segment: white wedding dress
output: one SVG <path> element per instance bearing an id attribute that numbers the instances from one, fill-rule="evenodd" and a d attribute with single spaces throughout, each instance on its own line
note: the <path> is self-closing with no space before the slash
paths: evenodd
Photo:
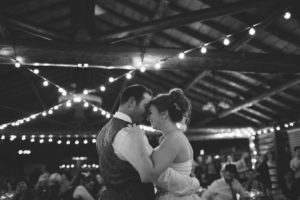
<path id="1" fill-rule="evenodd" d="M 191 192 L 183 188 L 183 190 L 170 192 L 174 187 L 178 188 L 178 184 L 180 184 L 181 183 L 176 183 L 176 187 L 174 184 L 174 186 L 170 185 L 167 181 L 170 177 L 171 173 L 168 173 L 168 170 L 162 174 L 159 178 L 156 184 L 158 191 L 156 195 L 156 200 L 200 200 L 199 196 L 195 194 L 190 194 Z M 188 160 L 188 161 L 181 163 L 172 163 L 171 168 L 183 175 L 190 176 L 192 168 L 193 160 Z"/>

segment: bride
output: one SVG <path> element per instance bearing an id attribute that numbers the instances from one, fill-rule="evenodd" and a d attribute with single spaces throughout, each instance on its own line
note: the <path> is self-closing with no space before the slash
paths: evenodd
<path id="1" fill-rule="evenodd" d="M 141 163 L 143 163 L 143 169 L 139 171 L 139 173 L 143 182 L 152 182 L 157 185 L 158 191 L 156 194 L 156 199 L 161 200 L 169 199 L 174 200 L 184 200 L 201 199 L 194 192 L 180 191 L 171 191 L 172 185 L 168 185 L 166 181 L 170 175 L 166 170 L 169 167 L 186 176 L 190 176 L 192 168 L 193 158 L 193 150 L 187 138 L 183 132 L 186 127 L 186 124 L 190 116 L 191 110 L 191 104 L 190 102 L 181 89 L 174 88 L 168 94 L 159 94 L 150 101 L 148 118 L 153 128 L 161 131 L 164 135 L 161 144 L 154 150 L 150 157 L 148 156 L 143 139 L 144 135 L 144 131 L 137 127 L 136 126 L 132 127 L 130 131 L 136 134 L 136 138 L 139 138 L 135 145 L 139 145 Z"/>

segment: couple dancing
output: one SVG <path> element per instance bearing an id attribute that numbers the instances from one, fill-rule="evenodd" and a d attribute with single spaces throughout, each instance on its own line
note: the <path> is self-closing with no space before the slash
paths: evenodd
<path id="1" fill-rule="evenodd" d="M 163 200 L 167 199 L 174 200 L 185 200 L 201 199 L 194 193 L 200 189 L 199 181 L 195 177 L 190 177 L 193 159 L 193 150 L 187 138 L 177 123 L 186 124 L 189 119 L 191 111 L 191 106 L 190 102 L 180 89 L 173 89 L 168 93 L 158 95 L 152 98 L 152 91 L 141 85 L 134 85 L 126 88 L 122 93 L 120 99 L 120 105 L 118 110 L 113 117 L 102 129 L 98 135 L 96 144 L 99 157 L 100 167 L 100 172 L 106 187 L 101 196 L 101 200 L 155 200 L 153 199 Z M 146 116 L 153 128 L 162 131 L 164 137 L 159 146 L 154 149 L 151 147 L 143 130 L 133 124 L 140 124 Z M 154 184 L 158 189 L 155 195 L 154 188 Z"/>

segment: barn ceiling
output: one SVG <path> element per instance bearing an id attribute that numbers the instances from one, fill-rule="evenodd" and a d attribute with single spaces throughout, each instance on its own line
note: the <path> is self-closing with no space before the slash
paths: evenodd
<path id="1" fill-rule="evenodd" d="M 249 0 L 141 0 L 137 1 L 125 0 L 0 0 L 0 124 L 5 124 L 47 110 L 56 105 L 64 102 L 57 86 L 61 87 L 74 94 L 80 94 L 86 89 L 91 90 L 90 96 L 94 104 L 111 113 L 115 112 L 118 106 L 118 99 L 121 89 L 131 84 L 139 83 L 148 86 L 156 93 L 165 92 L 174 87 L 182 88 L 193 104 L 191 128 L 210 127 L 237 127 L 248 126 L 259 127 L 292 120 L 299 119 L 300 113 L 300 18 L 299 13 L 300 5 L 299 1 Z M 93 112 L 92 108 L 84 108 L 83 103 L 74 103 L 70 109 L 64 105 L 52 115 L 34 120 L 16 127 L 10 126 L 0 131 L 10 133 L 17 131 L 59 131 L 63 132 L 74 131 L 85 133 L 96 132 L 108 119 L 99 112 Z M 124 75 L 131 70 L 133 78 L 128 81 Z M 283 17 L 286 11 L 291 12 L 291 18 L 287 20 Z M 135 69 L 140 68 L 141 62 L 147 70 L 143 73 Z M 19 69 L 14 66 L 17 57 L 22 65 Z M 121 77 L 113 83 L 108 82 L 109 77 Z M 252 37 L 248 32 L 253 25 L 256 31 Z M 181 52 L 185 52 L 185 58 L 180 60 L 177 56 Z M 227 36 L 230 41 L 230 45 L 224 45 L 223 41 Z M 48 87 L 44 87 L 43 83 L 46 79 L 51 82 Z M 154 65 L 161 61 L 161 69 L 157 70 Z M 99 89 L 100 85 L 106 85 L 105 93 Z M 201 53 L 201 47 L 207 47 L 207 53 Z M 39 77 L 33 73 L 33 69 L 39 69 Z M 89 67 L 80 67 L 79 63 L 87 63 Z"/>

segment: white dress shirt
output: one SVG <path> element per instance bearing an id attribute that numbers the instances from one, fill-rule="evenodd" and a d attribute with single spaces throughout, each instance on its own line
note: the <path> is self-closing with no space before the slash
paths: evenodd
<path id="1" fill-rule="evenodd" d="M 206 200 L 232 200 L 232 194 L 230 186 L 225 180 L 224 178 L 221 178 L 213 182 L 203 194 L 201 197 L 201 199 Z M 247 195 L 246 191 L 239 182 L 235 179 L 234 179 L 231 184 L 233 189 L 237 194 L 241 195 L 242 198 L 247 197 L 248 197 L 248 193 Z"/>
<path id="2" fill-rule="evenodd" d="M 135 162 L 136 157 L 134 152 L 135 150 L 136 149 L 132 148 L 132 138 L 130 137 L 130 133 L 126 131 L 123 129 L 121 129 L 117 134 L 115 137 L 112 145 L 117 156 L 122 160 L 126 161 Z M 114 116 L 116 118 L 118 118 L 127 122 L 132 123 L 132 119 L 127 115 L 123 113 L 119 112 L 116 112 Z M 153 150 L 153 149 L 149 143 L 147 137 L 144 135 L 145 142 L 147 151 L 149 156 L 150 156 Z"/>

